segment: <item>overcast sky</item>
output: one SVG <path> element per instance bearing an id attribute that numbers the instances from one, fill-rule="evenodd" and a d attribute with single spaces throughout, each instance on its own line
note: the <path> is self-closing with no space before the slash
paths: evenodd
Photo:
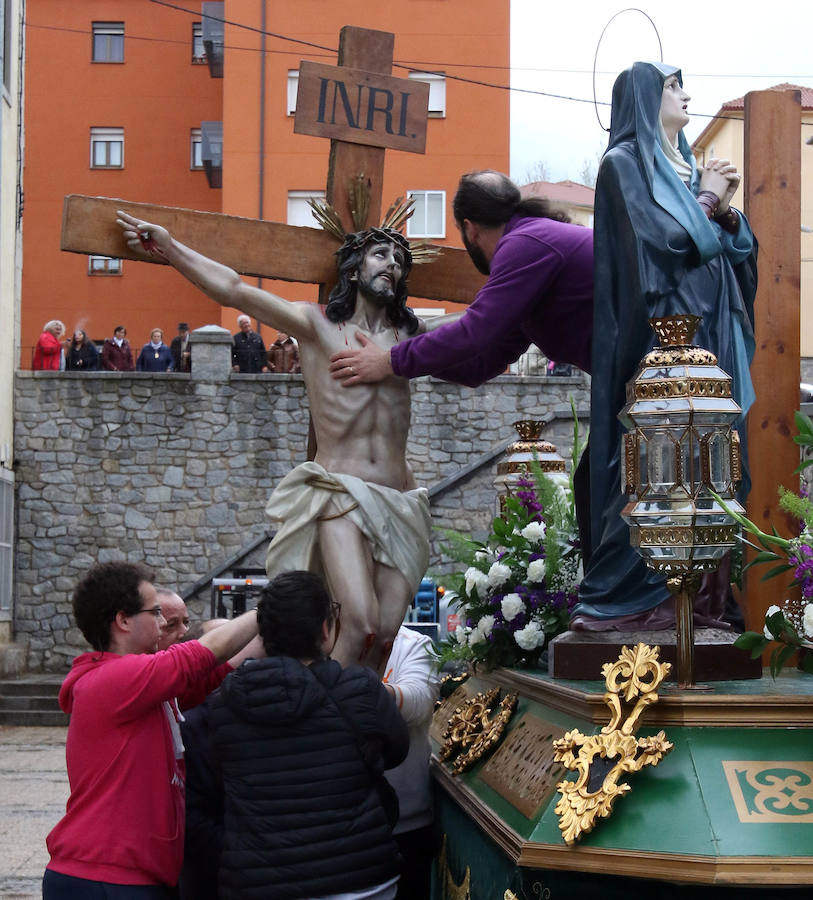
<path id="1" fill-rule="evenodd" d="M 552 182 L 569 178 L 578 181 L 585 160 L 595 161 L 606 145 L 607 136 L 597 121 L 593 102 L 592 69 L 600 34 L 614 14 L 628 7 L 623 3 L 612 4 L 602 0 L 511 0 L 511 86 L 590 101 L 584 103 L 511 91 L 511 176 L 522 184 L 538 160 L 546 164 Z M 648 1 L 638 5 L 655 22 L 663 48 L 663 60 L 682 68 L 685 88 L 692 98 L 688 112 L 696 114 L 685 130 L 691 143 L 725 101 L 786 81 L 813 87 L 813 6 L 803 0 L 768 0 L 758 4 L 749 0 L 726 4 L 690 1 L 665 3 Z M 651 23 L 639 12 L 624 12 L 609 25 L 597 53 L 597 99 L 609 102 L 615 75 L 636 60 L 660 60 L 659 42 Z M 609 127 L 609 106 L 598 106 L 604 127 Z"/>

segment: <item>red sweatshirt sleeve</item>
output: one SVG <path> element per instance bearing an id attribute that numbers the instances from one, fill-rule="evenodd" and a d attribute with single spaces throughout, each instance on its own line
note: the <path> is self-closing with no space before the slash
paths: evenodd
<path id="1" fill-rule="evenodd" d="M 206 683 L 207 676 L 218 668 L 216 657 L 210 650 L 196 641 L 189 641 L 152 654 L 128 654 L 100 668 L 94 675 L 95 700 L 109 710 L 112 718 L 121 722 L 140 717 L 165 700 L 185 695 L 199 685 Z"/>

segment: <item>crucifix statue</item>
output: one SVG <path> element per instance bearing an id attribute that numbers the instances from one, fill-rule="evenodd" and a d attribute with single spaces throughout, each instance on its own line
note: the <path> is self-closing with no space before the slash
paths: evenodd
<path id="1" fill-rule="evenodd" d="M 330 377 L 327 360 L 338 350 L 359 345 L 357 334 L 386 348 L 427 327 L 406 306 L 406 281 L 413 263 L 409 243 L 396 230 L 373 227 L 350 233 L 338 252 L 338 274 L 334 262 L 335 240 L 320 230 L 102 199 L 71 197 L 66 200 L 62 249 L 169 264 L 224 307 L 235 307 L 298 339 L 316 442 L 315 457 L 282 479 L 269 502 L 268 514 L 281 523 L 266 560 L 269 576 L 284 569 L 310 568 L 324 573 L 335 600 L 342 605 L 342 628 L 333 655 L 343 664 L 361 662 L 380 670 L 386 662 L 391 643 L 428 563 L 430 517 L 426 492 L 417 488 L 404 454 L 411 415 L 408 381 L 394 376 L 381 384 L 346 390 Z M 347 190 L 361 178 L 369 185 L 368 223 L 380 221 L 384 149 L 420 139 L 420 124 L 408 107 L 415 82 L 390 78 L 394 35 L 347 27 L 342 30 L 338 69 L 304 63 L 297 114 L 297 131 L 310 126 L 300 123 L 300 103 L 312 102 L 313 133 L 332 134 L 327 200 L 346 222 Z M 467 266 L 465 251 L 447 249 L 428 275 L 413 279 L 418 295 L 441 299 L 470 300 L 481 282 Z M 327 306 L 289 301 L 243 282 L 238 273 L 322 284 L 322 294 L 331 293 Z M 425 130 L 427 94 L 423 96 L 423 126 Z M 433 327 L 448 319 L 436 316 Z"/>

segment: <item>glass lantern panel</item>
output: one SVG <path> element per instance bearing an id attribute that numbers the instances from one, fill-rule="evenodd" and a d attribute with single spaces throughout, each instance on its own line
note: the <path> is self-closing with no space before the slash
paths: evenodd
<path id="1" fill-rule="evenodd" d="M 644 436 L 648 448 L 646 473 L 648 481 L 653 491 L 665 492 L 675 484 L 677 472 L 677 447 L 674 438 L 668 431 L 659 430 Z"/>
<path id="2" fill-rule="evenodd" d="M 637 375 L 636 380 L 643 380 L 662 379 L 667 377 L 667 370 L 661 367 L 648 366 L 642 369 L 641 372 Z"/>
<path id="3" fill-rule="evenodd" d="M 672 397 L 671 398 L 645 399 L 638 399 L 627 409 L 627 414 L 637 422 L 640 416 L 645 421 L 657 416 L 658 424 L 661 424 L 663 415 L 671 415 L 688 414 L 690 407 L 687 398 Z"/>
<path id="4" fill-rule="evenodd" d="M 719 368 L 715 366 L 703 366 L 687 365 L 686 372 L 689 377 L 706 379 L 713 378 L 725 379 L 725 376 Z"/>
<path id="5" fill-rule="evenodd" d="M 725 489 L 731 481 L 730 458 L 730 447 L 727 434 L 718 432 L 709 437 L 706 448 L 709 456 L 709 475 L 712 488 L 718 493 Z"/>
<path id="6" fill-rule="evenodd" d="M 705 425 L 714 425 L 718 426 L 731 424 L 740 414 L 741 410 L 735 402 L 730 398 L 695 397 L 692 404 L 696 421 Z"/>

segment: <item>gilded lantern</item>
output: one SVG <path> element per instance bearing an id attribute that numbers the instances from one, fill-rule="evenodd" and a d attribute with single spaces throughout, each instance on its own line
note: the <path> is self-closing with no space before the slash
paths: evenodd
<path id="1" fill-rule="evenodd" d="M 627 404 L 618 416 L 629 432 L 624 437 L 623 451 L 622 488 L 631 498 L 622 514 L 630 529 L 631 541 L 651 567 L 669 576 L 716 569 L 720 559 L 736 544 L 739 527 L 712 496 L 712 490 L 737 511 L 743 509 L 733 497 L 741 475 L 738 434 L 733 426 L 742 411 L 732 396 L 732 379 L 718 365 L 713 353 L 690 344 L 700 318 L 693 316 L 676 316 L 650 320 L 661 345 L 644 356 L 635 378 L 627 384 Z"/>
<path id="2" fill-rule="evenodd" d="M 513 423 L 513 427 L 518 431 L 519 439 L 507 448 L 505 457 L 497 466 L 497 476 L 494 483 L 498 494 L 499 513 L 503 512 L 505 497 L 516 496 L 517 484 L 520 478 L 531 478 L 531 465 L 536 459 L 542 472 L 553 477 L 557 476 L 567 481 L 565 461 L 558 453 L 555 445 L 541 438 L 545 422 L 530 420 L 521 420 Z"/>

